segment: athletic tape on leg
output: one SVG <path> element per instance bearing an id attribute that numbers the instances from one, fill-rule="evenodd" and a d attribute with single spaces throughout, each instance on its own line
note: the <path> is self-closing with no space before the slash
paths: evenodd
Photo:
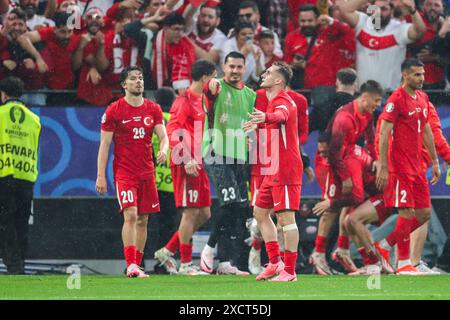
<path id="1" fill-rule="evenodd" d="M 284 233 L 285 232 L 293 230 L 298 230 L 298 228 L 296 224 L 290 224 L 282 227 Z"/>

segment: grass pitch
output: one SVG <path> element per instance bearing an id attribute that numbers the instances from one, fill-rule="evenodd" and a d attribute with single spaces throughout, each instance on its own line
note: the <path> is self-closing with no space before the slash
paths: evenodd
<path id="1" fill-rule="evenodd" d="M 135 300 L 139 299 L 160 300 L 295 300 L 310 299 L 314 300 L 333 299 L 349 300 L 354 299 L 421 299 L 450 299 L 450 275 L 426 276 L 381 276 L 379 282 L 372 278 L 369 282 L 374 289 L 368 289 L 368 276 L 333 276 L 299 275 L 298 282 L 284 283 L 256 282 L 254 276 L 181 276 L 151 275 L 148 279 L 127 278 L 123 276 L 81 276 L 80 289 L 67 289 L 68 276 L 0 276 L 0 299 L 12 300 L 17 299 L 72 300 L 76 299 L 91 300 L 95 299 L 108 300 Z"/>

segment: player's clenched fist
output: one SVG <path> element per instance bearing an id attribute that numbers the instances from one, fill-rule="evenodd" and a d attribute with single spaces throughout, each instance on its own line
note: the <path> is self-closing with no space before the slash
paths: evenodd
<path id="1" fill-rule="evenodd" d="M 96 187 L 96 191 L 101 194 L 105 194 L 107 191 L 107 182 L 105 177 L 101 176 L 99 176 L 98 178 L 97 176 Z"/>

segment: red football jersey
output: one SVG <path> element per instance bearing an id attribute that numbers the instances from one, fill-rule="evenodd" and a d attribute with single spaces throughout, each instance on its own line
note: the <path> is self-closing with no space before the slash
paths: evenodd
<path id="1" fill-rule="evenodd" d="M 332 24 L 319 29 L 317 38 L 314 44 L 307 62 L 305 70 L 304 88 L 309 89 L 319 86 L 335 86 L 336 78 L 336 65 L 338 60 L 335 55 L 337 43 L 341 43 L 352 30 L 347 24 L 334 20 Z M 287 35 L 285 40 L 284 59 L 288 64 L 292 63 L 295 55 L 298 54 L 306 56 L 309 43 L 307 39 L 299 30 L 295 30 Z M 325 68 L 323 66 L 332 66 Z"/>
<path id="2" fill-rule="evenodd" d="M 422 163 L 422 146 L 424 126 L 428 121 L 428 107 L 429 103 L 428 96 L 423 92 L 416 90 L 416 94 L 414 98 L 409 95 L 401 86 L 392 93 L 387 101 L 384 109 L 379 118 L 393 123 L 393 131 L 389 155 L 389 172 L 410 174 L 411 175 L 420 175 Z"/>
<path id="3" fill-rule="evenodd" d="M 342 195 L 342 182 L 338 176 L 334 174 L 326 158 L 324 158 L 317 153 L 315 154 L 315 172 L 318 183 L 322 191 L 322 199 L 326 198 L 330 200 L 330 204 L 332 208 L 338 208 L 348 206 L 354 206 L 359 204 L 354 193 L 347 195 Z M 359 163 L 358 168 L 362 169 L 361 181 L 363 185 L 361 186 L 364 190 L 365 193 L 371 196 L 379 193 L 375 185 L 375 176 L 372 170 L 373 159 L 369 154 L 367 150 L 357 145 L 354 145 L 349 148 L 348 152 L 353 159 Z"/>
<path id="4" fill-rule="evenodd" d="M 45 48 L 41 52 L 43 58 L 49 67 L 48 76 L 48 87 L 51 89 L 72 89 L 75 78 L 75 75 L 72 69 L 72 61 L 71 59 L 72 55 L 76 50 L 79 44 L 80 36 L 74 34 L 70 39 L 67 45 L 63 47 L 57 40 L 54 31 L 55 27 L 46 27 L 38 30 L 41 40 L 45 44 Z"/>
<path id="5" fill-rule="evenodd" d="M 293 90 L 286 90 L 287 94 L 291 97 L 297 107 L 297 118 L 299 141 L 300 145 L 304 144 L 308 141 L 309 133 L 308 108 L 308 103 L 306 98 L 301 94 Z M 266 153 L 258 151 L 260 146 L 264 146 L 264 142 L 255 141 L 253 145 L 254 147 L 252 150 L 254 159 L 256 159 L 256 163 L 252 164 L 252 175 L 261 175 L 261 168 L 267 166 L 261 164 L 263 163 L 267 164 L 269 160 L 261 161 L 260 157 L 265 155 Z M 265 112 L 269 103 L 267 98 L 265 89 L 260 89 L 256 91 L 257 96 L 255 103 L 255 109 Z M 259 138 L 266 138 L 262 136 L 260 137 L 257 132 L 256 137 Z"/>
<path id="6" fill-rule="evenodd" d="M 294 102 L 285 90 L 282 90 L 269 102 L 266 113 L 266 119 L 263 126 L 267 131 L 268 141 L 267 146 L 271 161 L 269 167 L 261 170 L 262 175 L 270 175 L 269 184 L 273 186 L 288 185 L 298 185 L 302 184 L 303 163 L 301 159 L 299 146 L 297 108 Z M 274 150 L 271 148 L 273 143 L 279 144 L 273 146 Z"/>
<path id="7" fill-rule="evenodd" d="M 172 165 L 181 163 L 179 158 L 184 158 L 183 150 L 190 150 L 189 159 L 196 159 L 197 163 L 201 163 L 202 159 L 202 141 L 204 125 L 205 113 L 202 106 L 202 95 L 196 94 L 190 88 L 186 92 L 178 96 L 173 103 L 170 111 L 171 117 L 167 125 L 167 131 L 171 149 L 173 149 L 170 160 Z M 185 146 L 181 148 L 180 141 Z M 205 98 L 205 103 L 207 103 L 207 99 Z M 176 161 L 174 162 L 174 156 Z"/>
<path id="8" fill-rule="evenodd" d="M 333 170 L 340 178 L 343 181 L 350 177 L 349 171 L 352 168 L 347 168 L 343 160 L 350 149 L 354 147 L 354 146 L 360 138 L 363 133 L 366 140 L 367 148 L 371 156 L 375 159 L 377 159 L 374 143 L 375 137 L 375 129 L 373 123 L 372 116 L 370 113 L 362 114 L 357 110 L 357 99 L 343 106 L 336 111 L 335 115 L 330 122 L 327 129 L 331 134 L 331 139 L 329 149 L 329 162 Z"/>
<path id="9" fill-rule="evenodd" d="M 154 127 L 158 124 L 163 125 L 163 117 L 161 107 L 157 104 L 144 98 L 144 104 L 138 107 L 134 107 L 127 103 L 124 97 L 108 106 L 102 118 L 101 130 L 106 131 L 113 132 L 114 150 L 114 159 L 113 166 L 115 179 L 127 180 L 148 179 L 154 172 L 154 168 L 152 152 L 152 137 Z"/>

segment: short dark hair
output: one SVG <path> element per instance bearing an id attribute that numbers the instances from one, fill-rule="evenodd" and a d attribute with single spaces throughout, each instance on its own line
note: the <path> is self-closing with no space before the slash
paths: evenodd
<path id="1" fill-rule="evenodd" d="M 256 28 L 255 24 L 252 22 L 245 19 L 239 19 L 235 22 L 234 26 L 233 31 L 234 36 L 237 36 L 239 32 L 243 29 L 248 28 L 252 29 L 254 31 Z"/>
<path id="2" fill-rule="evenodd" d="M 271 30 L 262 30 L 257 36 L 258 40 L 269 39 L 275 39 L 275 35 L 274 34 Z"/>
<path id="3" fill-rule="evenodd" d="M 184 26 L 185 24 L 185 20 L 181 15 L 176 12 L 172 12 L 172 13 L 165 17 L 162 23 L 164 27 L 165 26 L 182 25 Z"/>
<path id="4" fill-rule="evenodd" d="M 226 64 L 229 58 L 242 59 L 244 60 L 244 65 L 246 61 L 246 60 L 244 55 L 242 53 L 235 51 L 231 51 L 231 52 L 227 54 L 224 60 L 224 64 Z"/>
<path id="5" fill-rule="evenodd" d="M 277 61 L 272 64 L 272 65 L 278 67 L 277 71 L 280 75 L 281 74 L 285 81 L 286 86 L 290 84 L 293 74 L 291 67 L 286 63 L 282 61 Z"/>
<path id="6" fill-rule="evenodd" d="M 203 59 L 197 61 L 192 65 L 191 70 L 191 76 L 194 81 L 198 81 L 200 80 L 202 76 L 209 76 L 213 74 L 216 69 L 215 65 L 211 62 Z"/>
<path id="7" fill-rule="evenodd" d="M 413 67 L 424 67 L 424 63 L 418 59 L 414 58 L 410 58 L 403 61 L 403 62 L 401 65 L 401 72 L 407 71 Z"/>
<path id="8" fill-rule="evenodd" d="M 68 21 L 71 16 L 69 13 L 65 12 L 58 12 L 54 15 L 53 19 L 55 23 L 55 27 L 58 28 L 66 26 L 68 26 Z"/>
<path id="9" fill-rule="evenodd" d="M 220 17 L 221 15 L 221 10 L 219 6 L 210 6 L 206 3 L 205 3 L 200 6 L 200 11 L 205 8 L 213 9 L 215 12 L 217 17 Z"/>
<path id="10" fill-rule="evenodd" d="M 21 8 L 17 7 L 15 8 L 8 13 L 9 14 L 15 14 L 17 17 L 19 19 L 26 22 L 27 18 L 26 20 L 26 15 L 24 11 Z"/>
<path id="11" fill-rule="evenodd" d="M 361 85 L 360 90 L 360 94 L 367 93 L 373 94 L 377 94 L 383 96 L 384 94 L 383 86 L 374 80 L 368 80 Z"/>
<path id="12" fill-rule="evenodd" d="M 172 104 L 176 97 L 176 93 L 173 88 L 169 87 L 161 87 L 156 90 L 155 95 L 155 100 L 161 107 L 163 112 L 170 112 L 170 109 Z"/>
<path id="13" fill-rule="evenodd" d="M 259 9 L 257 3 L 255 1 L 249 0 L 245 0 L 247 1 L 242 1 L 239 6 L 239 10 L 242 9 L 251 8 L 255 11 L 253 12 L 259 13 Z"/>
<path id="14" fill-rule="evenodd" d="M 354 85 L 356 81 L 357 77 L 357 75 L 356 71 L 352 68 L 343 68 L 338 71 L 336 76 L 339 81 L 344 85 L 348 86 L 350 85 Z"/>
<path id="15" fill-rule="evenodd" d="M 143 70 L 141 67 L 137 66 L 129 66 L 125 68 L 124 68 L 121 73 L 120 76 L 120 83 L 121 85 L 126 81 L 128 77 L 130 72 L 134 71 L 138 71 L 142 74 L 143 74 Z"/>
<path id="16" fill-rule="evenodd" d="M 318 17 L 320 16 L 320 12 L 318 8 L 315 5 L 311 4 L 305 4 L 301 6 L 300 5 L 299 12 L 302 12 L 313 11 L 316 17 Z"/>
<path id="17" fill-rule="evenodd" d="M 331 140 L 331 134 L 327 131 L 323 131 L 325 132 L 320 133 L 318 137 L 318 142 L 321 143 L 325 143 L 329 144 Z"/>
<path id="18" fill-rule="evenodd" d="M 20 78 L 12 76 L 7 77 L 0 80 L 0 91 L 4 92 L 8 97 L 13 98 L 18 98 L 23 95 L 24 87 L 24 83 Z"/>

